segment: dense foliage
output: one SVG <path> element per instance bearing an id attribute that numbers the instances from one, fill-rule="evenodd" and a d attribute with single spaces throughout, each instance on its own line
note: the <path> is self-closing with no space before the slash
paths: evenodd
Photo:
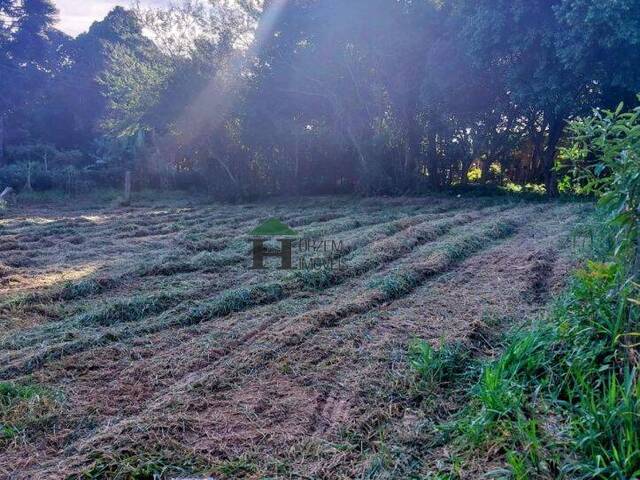
<path id="1" fill-rule="evenodd" d="M 412 351 L 413 365 L 422 380 L 432 386 L 447 380 L 469 385 L 463 394 L 467 406 L 445 430 L 453 433 L 454 443 L 466 459 L 498 451 L 508 468 L 494 473 L 516 479 L 545 478 L 613 479 L 636 478 L 640 475 L 640 384 L 639 380 L 640 272 L 637 261 L 640 251 L 638 240 L 640 191 L 638 187 L 640 152 L 640 108 L 623 114 L 622 104 L 614 111 L 600 111 L 570 124 L 570 144 L 562 152 L 565 161 L 576 170 L 576 181 L 581 188 L 599 196 L 601 214 L 593 226 L 593 260 L 575 275 L 567 291 L 556 303 L 548 318 L 531 328 L 521 326 L 506 339 L 504 352 L 498 358 L 482 363 L 478 369 L 467 369 L 469 359 L 461 356 L 457 345 L 445 346 L 436 352 L 426 344 L 417 344 Z"/>
<path id="2" fill-rule="evenodd" d="M 29 165 L 11 153 L 12 149 L 48 150 L 80 152 L 51 166 L 55 170 L 64 169 L 86 187 L 104 181 L 93 172 L 106 169 L 105 184 L 126 169 L 134 169 L 136 186 L 201 188 L 225 198 L 286 193 L 357 191 L 368 193 L 398 193 L 476 182 L 542 184 L 555 191 L 555 162 L 567 120 L 587 114 L 594 107 L 614 107 L 621 100 L 632 102 L 640 88 L 640 12 L 636 0 L 447 1 L 375 0 L 213 0 L 184 2 L 167 10 L 115 9 L 102 21 L 94 24 L 88 32 L 73 39 L 55 30 L 55 9 L 50 0 L 0 0 L 0 168 L 8 164 L 25 176 Z M 22 179 L 8 182 L 9 173 L 2 173 L 3 182 L 22 188 Z M 29 161 L 44 165 L 46 159 L 39 157 Z"/>
<path id="3" fill-rule="evenodd" d="M 573 142 L 571 146 L 562 150 L 563 159 L 573 167 L 573 178 L 580 189 L 598 195 L 600 206 L 608 212 L 607 221 L 613 232 L 614 245 L 614 253 L 621 266 L 625 267 L 622 273 L 635 276 L 637 281 L 640 271 L 640 106 L 629 112 L 622 112 L 624 105 L 620 104 L 615 111 L 597 111 L 591 116 L 571 123 L 569 129 Z"/>

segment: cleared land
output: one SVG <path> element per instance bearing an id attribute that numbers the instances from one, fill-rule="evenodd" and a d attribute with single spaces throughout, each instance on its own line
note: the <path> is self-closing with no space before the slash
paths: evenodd
<path id="1" fill-rule="evenodd" d="M 407 360 L 408 345 L 418 337 L 435 345 L 460 341 L 471 351 L 490 354 L 500 331 L 534 317 L 558 290 L 572 265 L 572 228 L 583 220 L 589 207 L 573 204 L 426 197 L 399 199 L 314 198 L 264 204 L 187 206 L 150 204 L 133 208 L 23 208 L 0 218 L 0 478 L 11 478 L 153 478 L 153 474 L 207 473 L 219 478 L 404 478 L 427 473 L 438 464 L 451 462 L 451 453 L 434 443 L 428 427 L 460 406 L 419 390 Z M 277 217 L 308 238 L 327 238 L 344 242 L 344 269 L 308 271 L 252 270 L 246 233 L 269 217 Z"/>

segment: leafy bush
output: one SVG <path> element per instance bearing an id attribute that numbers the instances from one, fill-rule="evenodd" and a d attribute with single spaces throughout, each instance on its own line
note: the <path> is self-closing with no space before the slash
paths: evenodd
<path id="1" fill-rule="evenodd" d="M 607 220 L 608 225 L 616 229 L 613 237 L 616 242 L 614 253 L 621 265 L 633 265 L 633 272 L 636 276 L 640 271 L 640 260 L 637 256 L 640 234 L 640 106 L 628 112 L 623 112 L 623 103 L 614 111 L 595 111 L 592 116 L 573 122 L 568 127 L 573 139 L 572 146 L 562 149 L 561 153 L 565 165 L 572 167 L 575 180 L 582 185 L 583 192 L 595 194 L 599 199 L 599 205 L 608 213 Z"/>
<path id="2" fill-rule="evenodd" d="M 467 176 L 468 181 L 473 182 L 477 182 L 481 180 L 482 176 L 482 171 L 479 167 L 475 166 L 468 171 Z"/>

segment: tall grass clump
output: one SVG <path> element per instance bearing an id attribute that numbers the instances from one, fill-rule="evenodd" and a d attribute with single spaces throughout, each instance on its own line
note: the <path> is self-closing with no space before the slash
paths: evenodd
<path id="1" fill-rule="evenodd" d="M 569 128 L 574 143 L 561 152 L 566 163 L 573 169 L 575 182 L 582 191 L 597 196 L 602 217 L 597 244 L 611 246 L 606 250 L 598 249 L 591 252 L 592 260 L 576 273 L 565 294 L 558 300 L 547 317 L 531 329 L 517 331 L 509 335 L 502 355 L 483 364 L 476 382 L 468 393 L 468 405 L 453 424 L 458 446 L 481 455 L 490 452 L 500 452 L 504 460 L 505 474 L 513 478 L 573 478 L 630 479 L 640 477 L 640 264 L 640 107 L 626 114 L 620 106 L 616 111 L 597 112 L 591 117 L 572 123 Z"/>
<path id="2" fill-rule="evenodd" d="M 410 345 L 409 352 L 409 361 L 410 365 L 417 374 L 420 380 L 419 387 L 431 390 L 456 381 L 460 376 L 464 375 L 466 366 L 469 359 L 469 352 L 462 343 L 442 344 L 437 349 L 433 347 L 427 342 L 423 340 L 416 340 Z"/>

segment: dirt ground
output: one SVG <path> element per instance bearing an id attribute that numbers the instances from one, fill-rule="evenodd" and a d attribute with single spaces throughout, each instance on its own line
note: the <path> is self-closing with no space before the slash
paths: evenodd
<path id="1" fill-rule="evenodd" d="M 415 395 L 415 374 L 407 364 L 409 343 L 422 338 L 435 346 L 458 341 L 479 355 L 491 355 L 504 331 L 539 317 L 575 265 L 572 228 L 584 220 L 590 206 L 568 203 L 446 198 L 358 199 L 334 197 L 239 205 L 142 204 L 127 208 L 21 207 L 0 218 L 0 385 L 33 386 L 35 393 L 5 394 L 0 412 L 0 478 L 18 479 L 199 477 L 228 478 L 430 478 L 439 463 L 453 462 L 446 448 L 426 448 L 426 433 L 437 418 L 446 418 L 460 406 L 439 398 L 436 411 L 424 408 L 426 394 Z M 248 231 L 274 216 L 307 237 L 343 242 L 343 268 L 317 272 L 253 270 Z"/>

